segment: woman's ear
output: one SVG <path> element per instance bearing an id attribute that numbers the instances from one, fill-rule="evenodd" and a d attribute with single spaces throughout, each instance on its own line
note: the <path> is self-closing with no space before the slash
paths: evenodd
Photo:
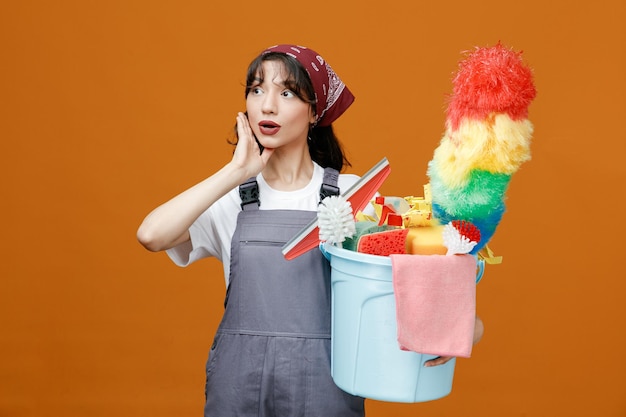
<path id="1" fill-rule="evenodd" d="M 309 119 L 310 128 L 312 128 L 313 127 L 315 123 L 317 118 L 315 113 L 311 105 L 310 112 L 310 121 Z"/>

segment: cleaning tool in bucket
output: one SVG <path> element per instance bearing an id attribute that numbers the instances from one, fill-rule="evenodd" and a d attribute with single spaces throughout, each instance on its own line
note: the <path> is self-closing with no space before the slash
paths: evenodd
<path id="1" fill-rule="evenodd" d="M 389 163 L 387 158 L 383 158 L 346 191 L 342 191 L 341 196 L 351 204 L 353 213 L 357 213 L 366 206 L 390 173 Z M 318 218 L 316 217 L 296 235 L 282 247 L 282 252 L 286 260 L 290 260 L 294 259 L 304 253 L 319 246 L 320 240 L 319 235 Z"/>
<path id="2" fill-rule="evenodd" d="M 328 244 L 324 244 L 319 247 L 331 263 L 332 324 L 331 329 L 331 374 L 337 386 L 348 393 L 382 401 L 401 402 L 422 402 L 441 398 L 451 393 L 455 364 L 455 358 L 440 366 L 424 367 L 425 362 L 438 356 L 402 350 L 397 339 L 396 303 L 392 279 L 392 262 L 390 257 L 359 253 Z"/>
<path id="3" fill-rule="evenodd" d="M 430 180 L 434 218 L 442 225 L 454 220 L 468 220 L 480 230 L 481 238 L 472 250 L 472 254 L 478 253 L 491 239 L 505 211 L 505 197 L 512 175 L 519 170 L 520 166 L 531 158 L 530 147 L 534 127 L 528 118 L 529 107 L 536 95 L 532 70 L 522 61 L 521 54 L 498 43 L 496 46 L 473 49 L 459 64 L 459 68 L 453 80 L 453 92 L 448 102 L 445 132 L 428 165 L 427 174 Z"/>

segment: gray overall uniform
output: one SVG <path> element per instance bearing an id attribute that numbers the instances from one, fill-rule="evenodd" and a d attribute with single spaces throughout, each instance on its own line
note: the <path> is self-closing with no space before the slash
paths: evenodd
<path id="1" fill-rule="evenodd" d="M 253 178 L 240 186 L 243 211 L 239 213 L 231 248 L 231 270 L 225 305 L 225 312 L 210 351 L 207 368 L 205 416 L 218 417 L 252 416 L 259 417 L 337 417 L 364 416 L 364 399 L 345 393 L 335 385 L 330 375 L 330 267 L 320 251 L 312 250 L 291 261 L 284 260 L 281 247 L 317 215 L 312 211 L 286 210 L 258 210 L 258 186 Z M 337 193 L 338 171 L 326 168 L 320 197 Z"/>

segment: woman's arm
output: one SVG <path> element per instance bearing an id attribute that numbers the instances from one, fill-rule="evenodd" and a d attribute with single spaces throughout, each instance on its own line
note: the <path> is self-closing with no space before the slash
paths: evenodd
<path id="1" fill-rule="evenodd" d="M 243 170 L 229 163 L 213 175 L 176 196 L 158 207 L 148 214 L 137 231 L 137 237 L 140 243 L 147 249 L 151 251 L 162 251 L 175 246 L 189 239 L 189 229 L 192 224 L 205 210 L 239 183 L 244 181 Z"/>
<path id="2" fill-rule="evenodd" d="M 237 120 L 238 143 L 231 161 L 213 175 L 178 195 L 155 209 L 144 219 L 137 232 L 137 237 L 140 243 L 147 249 L 151 251 L 163 251 L 190 239 L 188 229 L 199 216 L 220 198 L 247 179 L 258 174 L 263 169 L 273 150 L 266 150 L 261 154 L 253 135 L 246 117 L 243 113 L 239 113 Z"/>

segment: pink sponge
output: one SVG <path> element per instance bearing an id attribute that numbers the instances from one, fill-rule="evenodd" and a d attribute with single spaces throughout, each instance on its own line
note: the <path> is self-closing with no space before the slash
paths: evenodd
<path id="1" fill-rule="evenodd" d="M 392 254 L 406 254 L 406 242 L 409 229 L 405 228 L 406 229 L 395 229 L 362 235 L 359 239 L 357 247 L 357 251 L 363 253 L 382 256 L 388 256 Z"/>

